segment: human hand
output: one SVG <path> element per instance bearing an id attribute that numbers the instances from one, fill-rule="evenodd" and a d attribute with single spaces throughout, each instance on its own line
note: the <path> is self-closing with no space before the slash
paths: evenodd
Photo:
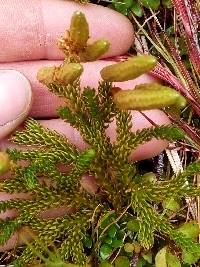
<path id="1" fill-rule="evenodd" d="M 131 23 L 123 16 L 111 10 L 98 6 L 92 5 L 82 6 L 72 2 L 53 0 L 36 0 L 32 1 L 24 0 L 20 1 L 12 0 L 3 0 L 3 4 L 1 4 L 0 17 L 3 18 L 0 23 L 0 39 L 2 40 L 0 44 L 0 104 L 1 108 L 0 113 L 0 149 L 4 150 L 12 145 L 9 142 L 6 138 L 16 127 L 20 125 L 27 115 L 38 119 L 44 125 L 66 135 L 70 141 L 74 143 L 80 148 L 84 148 L 85 144 L 75 129 L 58 119 L 56 113 L 56 108 L 62 104 L 62 101 L 52 94 L 42 85 L 36 80 L 36 76 L 38 69 L 44 66 L 59 65 L 63 56 L 58 49 L 56 45 L 56 39 L 62 34 L 65 29 L 69 28 L 70 18 L 74 11 L 79 10 L 85 14 L 90 27 L 91 42 L 101 38 L 107 39 L 111 44 L 110 51 L 104 56 L 108 57 L 121 55 L 127 52 L 133 41 L 133 31 Z M 84 64 L 84 72 L 81 77 L 81 82 L 82 86 L 87 86 L 96 87 L 100 78 L 100 70 L 105 66 L 111 64 L 111 61 L 100 60 L 98 61 Z M 152 140 L 152 141 L 138 148 L 133 154 L 131 159 L 138 160 L 151 157 L 157 154 L 165 148 L 166 142 L 162 141 Z M 165 114 L 158 110 L 146 111 L 147 116 L 157 124 L 164 124 L 169 122 Z M 152 125 L 138 112 L 133 112 L 133 118 L 134 130 L 144 128 Z M 133 81 L 120 83 L 120 87 L 125 89 L 132 88 L 137 84 L 150 82 L 154 79 L 147 75 L 143 75 Z M 17 196 L 4 193 L 0 193 L 0 200 L 7 200 Z M 112 124 L 108 133 L 113 141 L 115 135 L 114 124 Z M 15 216 L 10 211 L 0 215 L 0 218 L 5 218 L 9 216 Z M 4 250 L 12 247 L 14 240 L 1 249 Z"/>
<path id="2" fill-rule="evenodd" d="M 59 64 L 59 60 L 63 58 L 62 54 L 56 46 L 56 39 L 62 34 L 64 30 L 69 28 L 71 15 L 77 10 L 81 10 L 86 16 L 90 25 L 91 42 L 101 38 L 108 39 L 112 45 L 105 57 L 121 55 L 127 51 L 133 42 L 133 31 L 131 23 L 123 16 L 109 9 L 93 5 L 82 6 L 72 2 L 54 0 L 32 1 L 24 0 L 20 2 L 12 0 L 4 0 L 1 6 L 0 15 L 1 19 L 0 69 L 12 69 L 20 71 L 25 77 L 16 72 L 9 72 L 1 71 L 0 82 L 1 86 L 0 97 L 0 137 L 1 139 L 10 133 L 24 120 L 27 115 L 38 119 L 45 118 L 41 123 L 67 135 L 71 141 L 75 141 L 79 147 L 83 147 L 83 143 L 70 126 L 56 119 L 56 108 L 63 102 L 52 94 L 37 81 L 36 74 L 39 68 L 46 65 Z M 97 61 L 90 63 L 86 63 L 84 67 L 85 71 L 81 77 L 81 82 L 83 86 L 89 85 L 96 88 L 100 77 L 99 71 L 103 66 L 111 64 L 109 61 Z M 142 147 L 134 153 L 134 160 L 151 157 L 161 151 L 166 144 L 162 141 L 154 141 Z M 123 89 L 132 88 L 137 84 L 152 81 L 151 76 L 143 75 L 137 79 L 119 84 Z M 155 123 L 160 124 L 168 122 L 166 117 L 161 111 L 148 111 L 147 114 Z M 146 127 L 151 124 L 139 113 L 134 111 L 134 129 Z M 5 149 L 8 145 L 5 139 L 1 141 L 0 149 Z M 30 86 L 31 84 L 33 94 L 32 107 L 31 106 L 31 95 Z M 113 134 L 113 128 L 110 132 Z"/>

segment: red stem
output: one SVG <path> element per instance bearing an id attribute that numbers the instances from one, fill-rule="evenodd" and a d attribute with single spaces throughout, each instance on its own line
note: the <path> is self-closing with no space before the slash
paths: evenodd
<path id="1" fill-rule="evenodd" d="M 197 72 L 200 74 L 200 47 L 198 41 L 199 12 L 192 2 L 193 1 L 187 0 L 173 0 L 173 3 L 175 8 L 181 19 L 185 30 L 185 34 L 187 38 L 187 42 L 189 54 L 190 58 L 192 62 L 196 67 Z"/>

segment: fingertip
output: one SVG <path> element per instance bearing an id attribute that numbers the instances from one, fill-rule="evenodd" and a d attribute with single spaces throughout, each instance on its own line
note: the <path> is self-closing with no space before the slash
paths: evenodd
<path id="1" fill-rule="evenodd" d="M 14 248 L 18 243 L 19 237 L 19 233 L 17 232 L 15 232 L 8 240 L 5 244 L 0 246 L 0 252 L 3 252 L 8 251 Z"/>
<path id="2" fill-rule="evenodd" d="M 0 139 L 1 139 L 8 135 L 18 126 L 19 126 L 26 117 L 30 109 L 32 100 L 32 94 L 30 82 L 28 80 L 24 75 L 17 71 L 13 70 L 0 70 L 0 108 L 1 106 L 0 115 Z"/>
<path id="3" fill-rule="evenodd" d="M 90 38 L 89 42 L 93 42 L 99 39 L 107 39 L 111 44 L 109 51 L 105 56 L 114 56 L 123 54 L 128 51 L 133 42 L 134 34 L 132 23 L 123 15 L 109 8 L 89 3 L 86 5 L 81 5 L 72 1 L 42 0 L 37 0 L 31 1 L 25 0 L 21 1 L 13 0 L 4 0 L 0 9 L 0 40 L 0 62 L 7 62 L 31 60 L 44 59 L 62 59 L 63 55 L 57 46 L 57 40 L 64 31 L 69 29 L 72 13 L 78 10 L 84 13 L 87 18 L 90 28 Z"/>
<path id="4" fill-rule="evenodd" d="M 72 16 L 75 11 L 80 11 L 84 13 L 86 17 L 89 26 L 90 35 L 89 44 L 99 39 L 103 38 L 109 41 L 111 45 L 107 53 L 102 57 L 104 58 L 123 54 L 127 52 L 133 43 L 134 39 L 134 32 L 132 24 L 128 18 L 112 9 L 98 5 L 90 3 L 83 5 L 69 1 L 60 1 L 60 2 L 49 0 L 41 0 L 42 5 L 44 26 L 46 33 L 46 41 L 45 54 L 48 59 L 61 59 L 63 56 L 58 49 L 55 39 L 62 35 L 64 30 L 69 29 L 70 25 L 70 21 Z M 52 20 L 52 16 L 54 16 L 55 20 Z"/>
<path id="5" fill-rule="evenodd" d="M 163 111 L 154 109 L 156 110 L 151 110 L 143 111 L 143 113 L 141 113 L 137 111 L 132 112 L 133 118 L 133 131 L 136 132 L 137 130 L 141 130 L 147 128 L 154 127 L 154 125 L 152 125 L 151 121 L 156 125 L 160 126 L 163 125 L 169 125 L 170 121 L 166 114 Z M 151 140 L 137 147 L 131 154 L 131 160 L 136 161 L 147 159 L 151 158 L 158 155 L 165 149 L 166 149 L 169 143 L 168 141 L 154 138 L 151 139 Z"/>
<path id="6" fill-rule="evenodd" d="M 138 111 L 131 111 L 132 119 L 132 132 L 137 133 L 138 130 L 141 130 L 146 128 L 153 127 L 153 126 L 150 121 L 153 121 L 156 125 L 160 126 L 163 125 L 169 125 L 170 121 L 166 114 L 160 110 L 149 110 L 147 111 L 143 111 L 146 117 L 145 117 Z M 159 154 L 168 146 L 168 142 L 165 140 L 158 140 L 154 138 L 151 138 L 153 139 L 138 146 L 134 149 L 132 151 L 130 155 L 130 160 L 133 161 L 137 161 L 151 158 Z M 114 120 L 109 126 L 107 129 L 107 133 L 113 143 L 115 141 L 117 137 L 116 126 L 116 121 Z"/>

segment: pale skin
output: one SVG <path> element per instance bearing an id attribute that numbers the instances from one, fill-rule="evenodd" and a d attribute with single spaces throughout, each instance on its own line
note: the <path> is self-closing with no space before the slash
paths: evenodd
<path id="1" fill-rule="evenodd" d="M 0 100 L 0 150 L 4 150 L 11 146 L 8 137 L 24 120 L 28 115 L 37 119 L 45 126 L 55 130 L 67 136 L 70 141 L 74 143 L 82 150 L 86 145 L 81 138 L 75 129 L 58 119 L 56 113 L 56 109 L 62 102 L 62 100 L 49 93 L 47 89 L 36 80 L 36 74 L 38 69 L 46 65 L 59 65 L 64 55 L 59 51 L 56 45 L 57 38 L 62 34 L 64 30 L 69 28 L 71 15 L 77 10 L 84 12 L 88 21 L 90 29 L 90 42 L 102 38 L 109 40 L 111 44 L 110 48 L 104 58 L 122 55 L 127 52 L 133 42 L 134 33 L 131 23 L 123 16 L 109 9 L 93 5 L 81 6 L 71 1 L 45 0 L 21 0 L 19 5 L 19 0 L 1 0 L 0 17 Z M 98 61 L 84 64 L 84 72 L 81 78 L 81 85 L 84 86 L 88 85 L 96 88 L 100 77 L 99 71 L 105 66 L 112 63 L 107 60 L 100 60 Z M 160 153 L 168 144 L 164 141 L 152 140 L 150 143 L 141 146 L 131 154 L 132 160 L 139 160 L 152 157 Z M 168 124 L 169 120 L 163 112 L 158 110 L 153 110 L 144 113 L 158 125 Z M 123 89 L 129 89 L 140 83 L 147 83 L 154 80 L 150 75 L 142 75 L 141 77 L 131 81 L 115 84 Z M 151 126 L 151 123 L 138 112 L 133 112 L 133 131 Z M 1 251 L 10 249 L 17 243 L 17 234 L 15 234 L 4 247 L 0 247 Z M 108 130 L 108 134 L 114 142 L 115 136 L 115 125 L 113 123 Z M 2 201 L 10 199 L 17 196 L 0 192 L 0 200 Z M 0 214 L 0 218 L 13 217 L 17 214 L 7 210 L 4 214 Z M 85 187 L 89 188 L 91 184 L 84 180 Z M 59 214 L 52 212 L 52 217 Z M 19 197 L 25 197 L 23 194 Z"/>

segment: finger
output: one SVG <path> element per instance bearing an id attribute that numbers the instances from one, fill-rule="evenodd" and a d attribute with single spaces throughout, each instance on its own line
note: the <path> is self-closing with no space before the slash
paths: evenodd
<path id="1" fill-rule="evenodd" d="M 15 232 L 4 245 L 0 246 L 0 252 L 3 252 L 11 250 L 12 248 L 17 246 L 17 243 L 19 246 L 19 232 Z"/>
<path id="2" fill-rule="evenodd" d="M 68 140 L 75 145 L 80 149 L 85 149 L 89 146 L 83 141 L 83 139 L 78 131 L 62 120 L 58 119 L 51 120 L 45 120 L 39 122 L 43 125 L 48 128 L 53 129 L 62 134 L 67 136 Z M 145 144 L 140 146 L 134 151 L 131 154 L 130 159 L 136 161 L 150 158 L 155 156 L 159 154 L 167 147 L 168 143 L 167 141 L 153 139 Z M 144 117 L 141 113 L 136 111 L 132 111 L 132 120 L 133 124 L 132 131 L 135 132 L 138 130 L 145 128 L 152 127 L 152 125 L 147 118 Z M 144 111 L 145 115 L 156 124 L 159 125 L 169 124 L 170 122 L 168 118 L 162 111 L 158 110 L 154 110 L 150 111 Z M 107 134 L 110 138 L 113 143 L 116 139 L 116 124 L 114 120 L 107 129 Z"/>
<path id="3" fill-rule="evenodd" d="M 82 150 L 87 148 L 88 146 L 84 141 L 79 132 L 67 123 L 60 119 L 52 119 L 50 120 L 43 120 L 39 121 L 41 124 L 50 129 L 53 129 L 60 133 L 64 135 L 68 138 L 69 142 L 73 143 L 75 146 Z M 167 146 L 167 142 L 160 140 L 153 140 L 143 145 L 139 146 L 136 150 L 132 152 L 131 156 L 131 160 L 135 160 L 134 161 L 143 159 L 150 158 L 160 153 Z M 146 118 L 140 113 L 136 111 L 132 111 L 132 118 L 133 124 L 132 131 L 134 132 L 140 129 L 147 128 L 152 126 L 148 119 Z M 154 110 L 152 111 L 144 111 L 145 115 L 157 125 L 169 124 L 169 120 L 166 115 L 162 112 L 158 110 Z M 114 120 L 109 126 L 107 130 L 107 134 L 110 138 L 113 143 L 116 139 L 116 125 Z M 17 146 L 12 144 L 7 140 L 5 139 L 0 142 L 0 149 L 3 150 L 7 149 L 9 147 L 15 147 Z"/>
<path id="4" fill-rule="evenodd" d="M 31 197 L 31 195 L 27 193 L 23 193 L 9 194 L 5 192 L 0 192 L 0 201 L 6 201 L 14 199 L 16 200 L 19 199 L 30 199 Z M 1 213 L 0 214 L 0 219 L 13 218 L 15 218 L 18 214 L 17 210 L 15 209 L 11 209 L 13 210 L 6 210 L 5 212 Z"/>
<path id="5" fill-rule="evenodd" d="M 31 84 L 33 93 L 33 102 L 32 107 L 29 114 L 31 117 L 38 118 L 42 117 L 43 118 L 48 118 L 57 117 L 56 109 L 63 104 L 62 100 L 53 94 L 48 91 L 48 89 L 38 82 L 36 76 L 39 69 L 45 66 L 58 65 L 61 63 L 58 61 L 35 61 L 31 62 L 26 62 L 3 64 L 0 65 L 0 69 L 14 69 L 19 71 L 27 77 Z M 92 87 L 97 88 L 99 80 L 101 80 L 100 72 L 101 68 L 114 63 L 110 61 L 100 60 L 99 61 L 93 62 L 83 63 L 84 71 L 81 77 L 81 86 L 84 87 L 88 86 Z M 123 82 L 119 83 L 114 83 L 115 85 L 120 87 L 126 89 L 134 88 L 136 84 L 151 82 L 155 81 L 151 76 L 147 75 L 143 75 L 132 81 Z"/>
<path id="6" fill-rule="evenodd" d="M 31 235 L 27 234 L 27 231 L 25 231 L 24 227 L 22 227 L 12 235 L 6 243 L 0 246 L 0 252 L 2 252 L 10 250 L 14 247 L 17 246 L 24 244 L 25 241 L 29 241 L 34 237 Z M 45 219 L 52 219 L 60 216 L 64 216 L 67 214 L 71 214 L 73 211 L 73 209 L 69 207 L 65 206 L 59 206 L 61 207 L 52 208 L 38 213 L 38 217 Z M 85 190 L 91 194 L 95 194 L 97 192 L 98 188 L 98 187 L 93 176 L 84 175 L 81 180 L 80 183 L 82 190 Z M 23 193 L 11 194 L 3 192 L 0 192 L 0 201 L 6 201 L 14 199 L 16 200 L 19 199 L 19 200 L 24 199 L 32 199 L 33 196 L 31 194 Z M 6 212 L 0 213 L 0 218 L 1 220 L 10 219 L 15 219 L 19 214 L 18 210 L 16 209 L 13 209 L 9 210 L 4 211 Z"/>
<path id="7" fill-rule="evenodd" d="M 16 128 L 24 120 L 28 113 L 30 109 L 32 97 L 31 86 L 29 82 L 24 75 L 16 71 L 12 70 L 0 70 L 0 139 L 4 137 Z"/>
<path id="8" fill-rule="evenodd" d="M 53 207 L 47 210 L 41 211 L 38 213 L 38 217 L 39 217 L 47 219 L 65 215 L 70 213 L 72 212 L 72 208 L 65 206 L 61 206 L 55 208 Z M 87 175 L 83 175 L 83 176 L 80 181 L 80 191 L 84 190 L 93 195 L 97 192 L 98 188 L 98 186 L 94 177 L 95 176 Z M 32 200 L 34 196 L 30 193 L 12 193 L 12 194 L 4 192 L 0 192 L 0 201 L 19 200 Z M 0 220 L 11 219 L 16 218 L 19 214 L 17 209 L 13 208 L 11 209 L 10 209 L 0 213 Z M 39 183 L 49 185 L 47 186 L 53 185 L 53 182 L 47 179 L 48 178 L 43 178 L 39 177 Z M 11 175 L 10 177 L 7 177 L 7 179 L 12 179 Z M 4 180 L 1 176 L 0 179 Z"/>
<path id="9" fill-rule="evenodd" d="M 69 1 L 45 0 L 36 0 L 32 1 L 28 0 L 20 0 L 20 4 L 18 0 L 2 0 L 0 11 L 0 41 L 0 62 L 6 62 L 30 60 L 43 59 L 60 59 L 64 56 L 59 51 L 56 44 L 57 38 L 67 29 L 69 29 L 71 17 L 74 11 L 80 10 L 85 14 L 89 24 L 90 30 L 90 42 L 102 38 L 107 39 L 111 44 L 110 49 L 106 55 L 106 57 L 124 54 L 130 47 L 133 41 L 133 29 L 129 20 L 124 16 L 110 9 L 97 5 L 92 4 L 82 5 Z"/>

